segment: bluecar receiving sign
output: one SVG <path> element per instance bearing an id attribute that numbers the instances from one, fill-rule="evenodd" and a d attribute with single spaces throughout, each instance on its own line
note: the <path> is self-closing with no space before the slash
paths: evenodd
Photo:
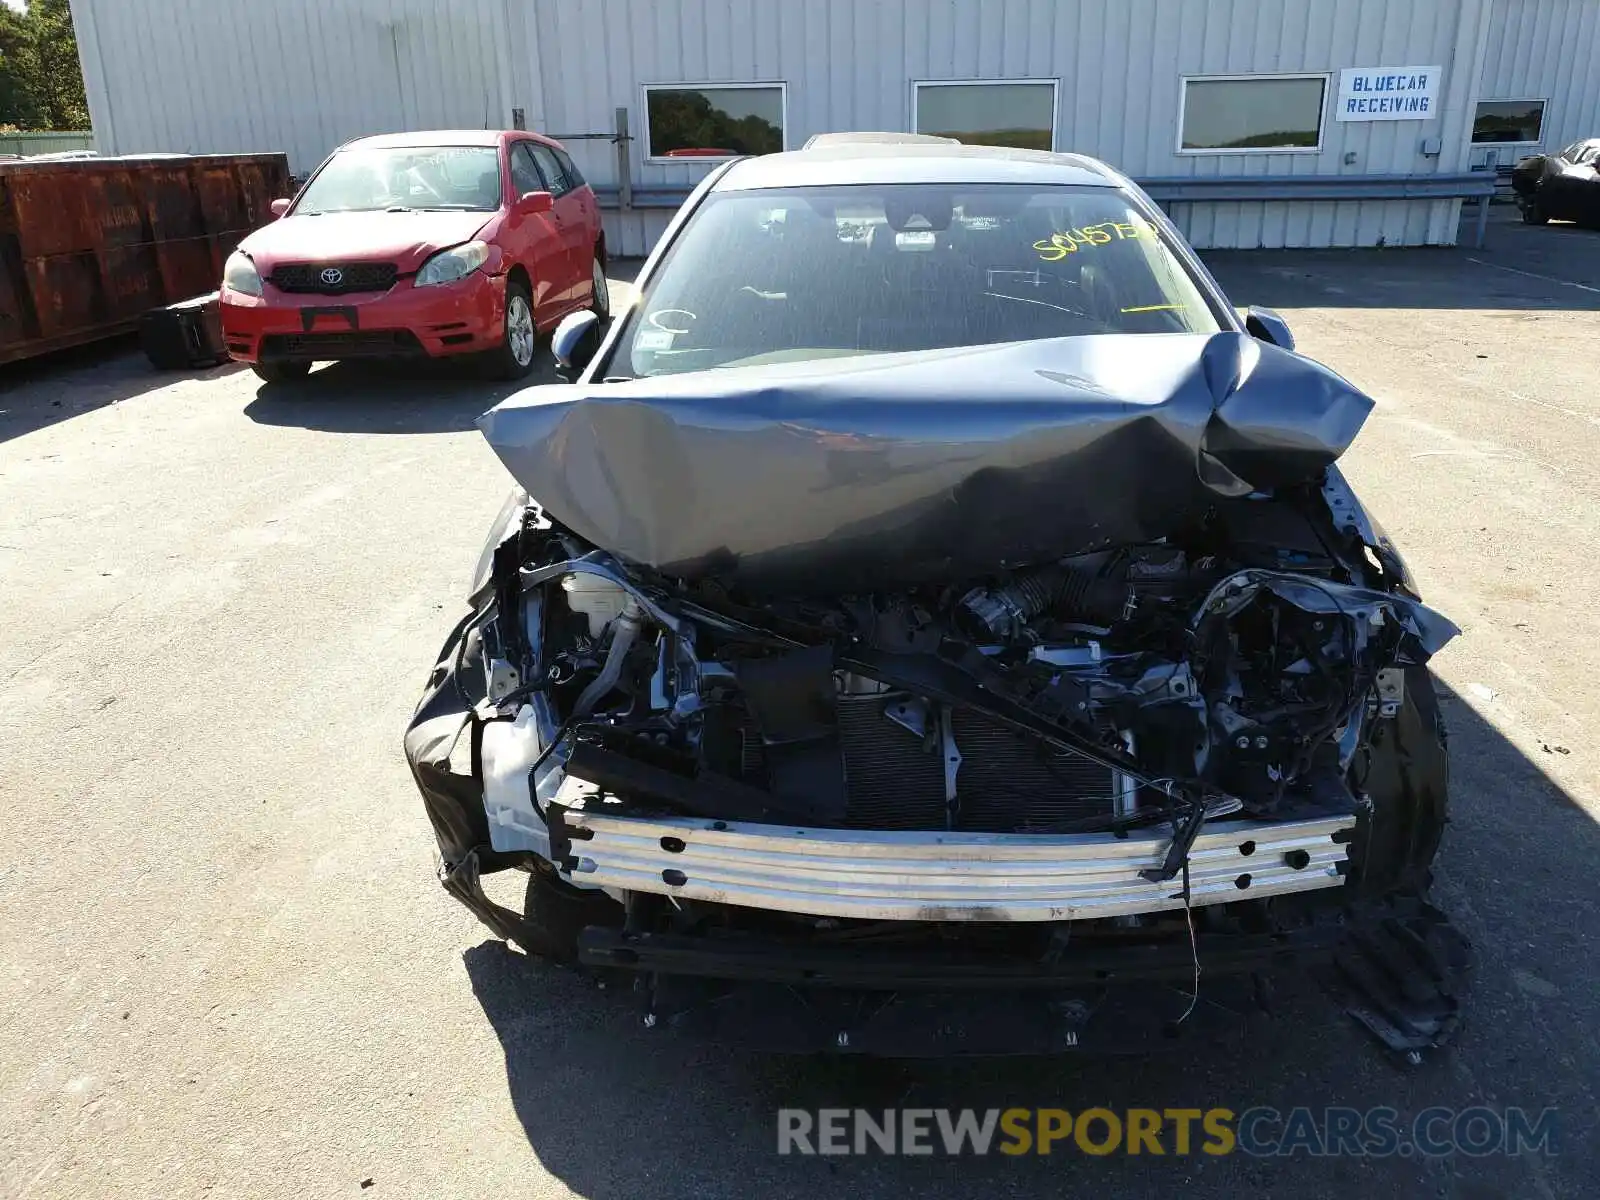
<path id="1" fill-rule="evenodd" d="M 1438 115 L 1437 87 L 1443 69 L 1438 66 L 1408 66 L 1397 68 L 1349 68 L 1341 71 L 1336 113 L 1338 121 L 1413 120 L 1429 119 Z"/>

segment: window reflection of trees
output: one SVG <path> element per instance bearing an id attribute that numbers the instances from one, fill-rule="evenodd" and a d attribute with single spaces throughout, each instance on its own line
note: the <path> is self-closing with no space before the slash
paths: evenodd
<path id="1" fill-rule="evenodd" d="M 774 153 L 784 149 L 781 125 L 757 113 L 735 118 L 718 105 L 704 92 L 696 90 L 651 90 L 648 94 L 650 150 L 655 157 L 688 150 L 714 150 L 737 155 Z M 773 89 L 770 102 L 781 112 L 781 93 Z"/>

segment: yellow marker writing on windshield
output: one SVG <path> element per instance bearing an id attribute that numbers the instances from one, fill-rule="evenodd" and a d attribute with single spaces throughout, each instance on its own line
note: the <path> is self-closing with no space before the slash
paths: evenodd
<path id="1" fill-rule="evenodd" d="M 1171 303 L 1129 307 L 1125 307 L 1118 310 L 1123 314 L 1130 314 L 1169 310 L 1178 310 L 1184 308 L 1184 305 Z"/>
<path id="2" fill-rule="evenodd" d="M 1032 246 L 1044 261 L 1055 262 L 1083 248 L 1105 244 L 1115 240 L 1142 238 L 1153 239 L 1155 235 L 1153 228 L 1146 224 L 1108 221 L 1101 223 L 1053 233 L 1050 238 L 1035 242 Z"/>

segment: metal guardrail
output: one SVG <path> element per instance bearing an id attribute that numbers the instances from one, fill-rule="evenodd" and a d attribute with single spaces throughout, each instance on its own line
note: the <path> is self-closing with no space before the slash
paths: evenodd
<path id="1" fill-rule="evenodd" d="M 1255 177 L 1171 177 L 1140 180 L 1140 185 L 1158 204 L 1245 201 L 1313 201 L 1461 199 L 1478 201 L 1475 245 L 1482 249 L 1486 236 L 1490 201 L 1496 192 L 1495 176 L 1487 171 L 1456 174 L 1414 175 Z M 674 209 L 686 199 L 691 189 L 683 186 L 654 188 L 633 186 L 626 204 L 615 187 L 594 188 L 603 208 Z"/>
<path id="2" fill-rule="evenodd" d="M 17 155 L 24 156 L 90 150 L 94 148 L 93 134 L 88 131 L 14 131 L 0 133 L 0 155 Z"/>
<path id="3" fill-rule="evenodd" d="M 613 186 L 592 185 L 601 207 L 615 209 L 676 209 L 686 200 L 692 189 L 687 187 L 642 188 L 635 185 L 631 190 L 631 203 L 625 205 L 620 202 L 619 189 Z"/>
<path id="4" fill-rule="evenodd" d="M 1486 237 L 1490 202 L 1496 190 L 1493 176 L 1482 171 L 1455 174 L 1346 176 L 1160 178 L 1139 181 L 1148 194 L 1159 203 L 1179 203 L 1217 201 L 1378 200 L 1459 199 L 1477 201 L 1475 247 L 1482 249 Z"/>
<path id="5" fill-rule="evenodd" d="M 1458 174 L 1415 175 L 1252 177 L 1166 177 L 1138 181 L 1154 199 L 1164 202 L 1182 202 L 1268 200 L 1359 200 L 1476 198 L 1493 191 L 1493 181 L 1480 172 Z"/>

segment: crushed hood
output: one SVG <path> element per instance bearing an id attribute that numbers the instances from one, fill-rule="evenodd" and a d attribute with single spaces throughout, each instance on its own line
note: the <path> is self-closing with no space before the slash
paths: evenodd
<path id="1" fill-rule="evenodd" d="M 1106 546 L 1165 537 L 1202 513 L 1212 500 L 1312 479 L 1347 448 L 1372 408 L 1372 400 L 1325 367 L 1242 334 L 1101 335 L 719 370 L 606 384 L 540 386 L 521 391 L 479 418 L 479 427 L 517 481 L 554 517 L 580 536 L 628 560 L 683 577 L 717 574 L 750 589 L 839 592 L 958 580 Z"/>

